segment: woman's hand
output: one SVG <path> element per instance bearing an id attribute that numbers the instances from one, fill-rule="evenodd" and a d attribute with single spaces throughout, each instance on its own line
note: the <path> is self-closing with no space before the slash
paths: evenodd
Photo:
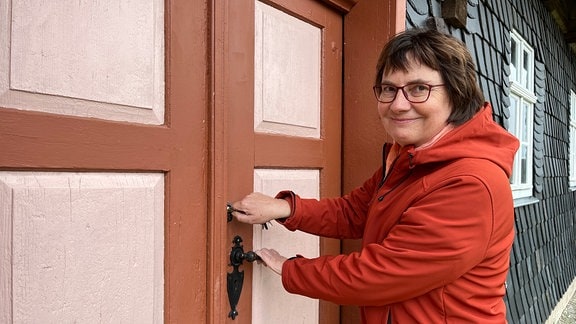
<path id="1" fill-rule="evenodd" d="M 280 275 L 282 274 L 282 267 L 287 258 L 279 254 L 276 250 L 264 248 L 254 252 L 259 255 L 266 266 L 276 273 Z"/>
<path id="2" fill-rule="evenodd" d="M 230 205 L 233 207 L 232 215 L 240 222 L 251 224 L 264 224 L 272 220 L 276 219 L 289 217 L 291 213 L 291 208 L 288 202 L 282 199 L 278 199 L 256 192 L 255 192 L 248 195 L 241 200 Z"/>

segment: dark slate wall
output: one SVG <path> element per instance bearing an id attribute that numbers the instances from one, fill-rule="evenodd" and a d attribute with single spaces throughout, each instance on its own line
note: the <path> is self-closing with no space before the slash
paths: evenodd
<path id="1" fill-rule="evenodd" d="M 535 75 L 537 102 L 535 106 L 534 161 L 534 196 L 537 200 L 515 208 L 516 228 L 516 238 L 512 252 L 506 299 L 509 323 L 544 323 L 576 275 L 576 237 L 574 223 L 576 211 L 576 196 L 568 186 L 569 166 L 569 144 L 570 90 L 576 91 L 576 56 L 566 44 L 558 27 L 540 0 L 468 0 L 466 28 L 458 28 L 448 25 L 442 17 L 442 0 L 407 0 L 407 28 L 418 26 L 432 26 L 442 29 L 464 41 L 474 56 L 478 67 L 479 81 L 487 99 L 493 104 L 495 120 L 507 127 L 509 112 L 509 90 L 510 32 L 515 29 L 534 47 L 536 60 Z"/>

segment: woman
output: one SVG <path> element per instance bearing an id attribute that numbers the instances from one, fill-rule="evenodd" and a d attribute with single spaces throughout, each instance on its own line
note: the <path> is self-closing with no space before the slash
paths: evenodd
<path id="1" fill-rule="evenodd" d="M 395 142 L 385 144 L 383 166 L 361 186 L 345 196 L 337 198 L 304 199 L 289 191 L 279 193 L 275 199 L 255 192 L 232 205 L 239 211 L 233 214 L 239 221 L 254 224 L 276 219 L 290 230 L 299 230 L 326 237 L 341 238 L 362 238 L 362 251 L 348 255 L 326 256 L 310 259 L 301 257 L 288 259 L 270 248 L 257 251 L 267 266 L 280 275 L 285 289 L 289 292 L 342 304 L 360 305 L 362 323 L 506 323 L 506 311 L 503 299 L 511 246 L 514 238 L 514 208 L 509 181 L 518 140 L 493 121 L 490 103 L 486 103 L 477 83 L 475 68 L 471 55 L 459 40 L 436 31 L 415 29 L 398 34 L 385 46 L 378 61 L 374 92 L 378 101 L 378 111 L 383 127 Z"/>

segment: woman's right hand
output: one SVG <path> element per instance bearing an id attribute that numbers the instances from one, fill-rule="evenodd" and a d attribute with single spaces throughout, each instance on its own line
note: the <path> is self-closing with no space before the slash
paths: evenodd
<path id="1" fill-rule="evenodd" d="M 238 221 L 250 224 L 264 224 L 272 220 L 289 217 L 291 213 L 291 208 L 288 202 L 283 199 L 279 199 L 256 192 L 254 192 L 246 196 L 239 201 L 232 203 L 231 205 L 233 209 L 232 214 Z"/>

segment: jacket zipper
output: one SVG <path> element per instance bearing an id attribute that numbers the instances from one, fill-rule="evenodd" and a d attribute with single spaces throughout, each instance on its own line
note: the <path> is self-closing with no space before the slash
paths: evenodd
<path id="1" fill-rule="evenodd" d="M 380 202 L 391 192 L 400 186 L 412 173 L 412 171 L 414 167 L 413 163 L 412 165 L 413 153 L 408 152 L 409 158 L 409 170 L 404 177 L 399 180 L 393 187 L 382 195 L 378 196 L 377 200 Z M 380 189 L 388 178 L 390 172 L 386 172 L 394 169 L 395 164 L 399 157 L 397 157 L 392 163 L 390 167 L 390 170 L 386 170 L 383 178 L 381 181 L 378 189 Z"/>

